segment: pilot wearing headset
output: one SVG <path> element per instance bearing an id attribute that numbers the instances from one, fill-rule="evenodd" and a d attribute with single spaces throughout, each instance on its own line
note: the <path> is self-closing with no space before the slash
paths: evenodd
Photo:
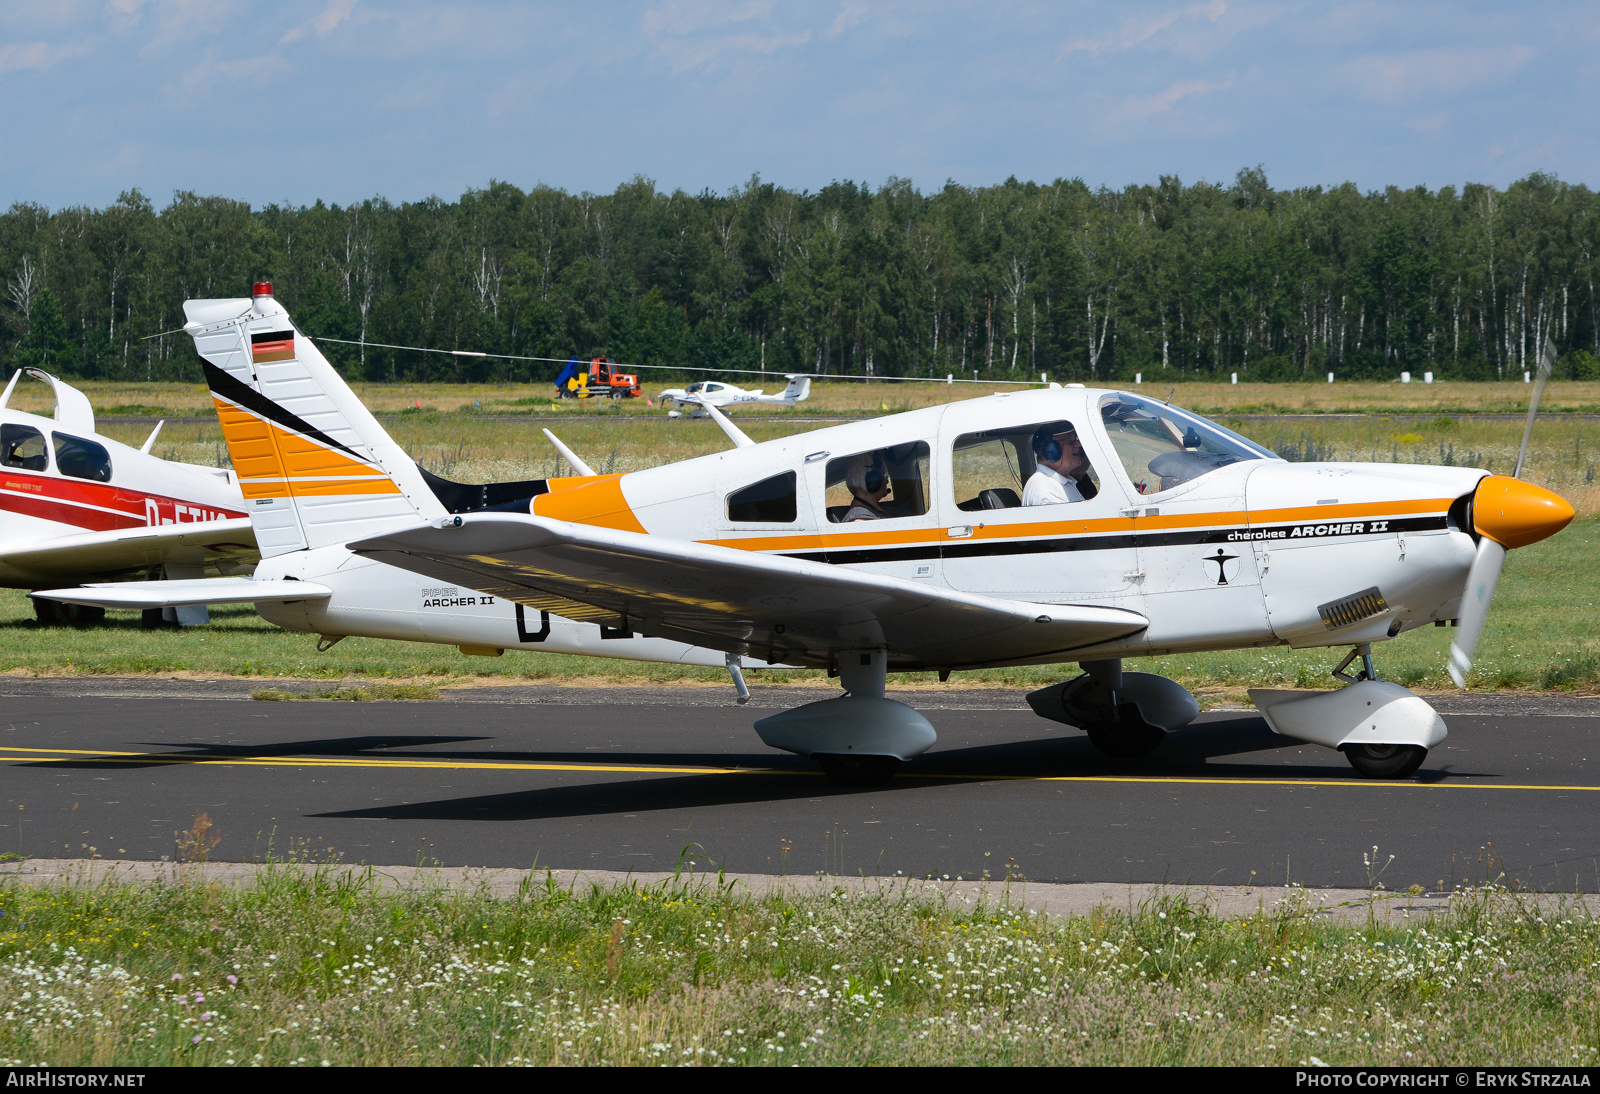
<path id="1" fill-rule="evenodd" d="M 852 458 L 846 473 L 846 485 L 852 496 L 851 504 L 840 522 L 845 523 L 861 520 L 881 519 L 891 515 L 881 507 L 891 488 L 888 474 L 881 457 L 878 453 L 864 453 Z"/>
<path id="2" fill-rule="evenodd" d="M 1097 490 L 1089 476 L 1090 465 L 1073 425 L 1063 420 L 1041 426 L 1033 434 L 1031 445 L 1037 468 L 1025 485 L 1022 500 L 1024 506 L 1060 504 L 1083 501 L 1095 496 Z"/>

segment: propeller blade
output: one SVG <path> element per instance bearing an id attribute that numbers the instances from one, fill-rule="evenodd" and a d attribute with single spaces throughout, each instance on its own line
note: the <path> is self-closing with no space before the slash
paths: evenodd
<path id="1" fill-rule="evenodd" d="M 1487 536 L 1481 536 L 1461 604 L 1455 638 L 1452 642 L 1448 670 L 1457 687 L 1464 689 L 1478 642 L 1481 637 L 1507 552 L 1505 547 Z"/>
<path id="2" fill-rule="evenodd" d="M 1547 337 L 1540 355 L 1540 360 L 1535 378 L 1526 425 L 1512 477 L 1520 479 L 1535 422 L 1539 402 L 1545 387 L 1553 371 L 1556 355 L 1552 340 Z"/>

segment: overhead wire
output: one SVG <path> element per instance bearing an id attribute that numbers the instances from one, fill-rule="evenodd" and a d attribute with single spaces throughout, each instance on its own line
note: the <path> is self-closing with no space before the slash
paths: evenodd
<path id="1" fill-rule="evenodd" d="M 655 369 L 673 372 L 700 372 L 771 377 L 777 376 L 862 381 L 873 380 L 946 384 L 971 384 L 1048 387 L 1049 381 L 971 380 L 951 375 L 947 378 L 927 377 L 895 377 L 805 372 L 778 372 L 763 370 L 677 366 L 608 362 L 612 369 Z M 452 350 L 360 341 L 321 336 L 312 336 L 315 341 L 336 343 L 369 348 L 377 348 L 463 357 L 497 359 L 565 364 L 575 358 L 557 358 L 466 350 Z"/>

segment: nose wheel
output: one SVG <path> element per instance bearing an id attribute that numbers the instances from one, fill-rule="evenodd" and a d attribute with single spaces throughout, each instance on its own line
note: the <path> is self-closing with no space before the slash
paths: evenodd
<path id="1" fill-rule="evenodd" d="M 1413 774 L 1421 765 L 1427 754 L 1427 749 L 1414 745 L 1368 745 L 1357 744 L 1344 746 L 1342 750 L 1355 771 L 1368 778 L 1383 779 L 1403 779 Z"/>

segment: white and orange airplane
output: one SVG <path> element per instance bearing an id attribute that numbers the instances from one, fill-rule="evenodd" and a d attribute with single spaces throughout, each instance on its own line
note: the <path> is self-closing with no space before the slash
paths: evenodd
<path id="1" fill-rule="evenodd" d="M 754 727 L 768 745 L 814 758 L 837 782 L 875 783 L 935 743 L 935 730 L 916 710 L 886 697 L 886 673 L 1078 662 L 1083 674 L 1027 696 L 1040 716 L 1083 728 L 1100 751 L 1123 758 L 1147 754 L 1198 714 L 1194 698 L 1171 679 L 1122 669 L 1125 658 L 1177 652 L 1274 646 L 1350 648 L 1334 673 L 1348 684 L 1335 691 L 1252 691 L 1253 700 L 1279 734 L 1339 749 L 1363 776 L 1408 777 L 1447 731 L 1424 699 L 1376 676 L 1371 648 L 1410 629 L 1460 620 L 1450 671 L 1464 678 L 1507 550 L 1557 533 L 1575 514 L 1562 498 L 1518 479 L 1465 468 L 1349 463 L 1294 464 L 1206 419 L 1132 393 L 1067 386 L 973 399 L 754 444 L 712 407 L 732 450 L 642 471 L 473 487 L 431 481 L 400 451 L 263 286 L 252 300 L 195 301 L 185 306 L 263 551 L 254 579 L 52 591 L 40 595 L 106 606 L 134 606 L 129 593 L 180 602 L 252 601 L 275 623 L 332 637 L 356 633 L 455 642 L 470 649 L 572 648 L 570 641 L 533 645 L 524 613 L 539 610 L 546 642 L 552 620 L 627 637 L 627 656 L 743 667 L 758 663 L 814 666 L 838 675 L 847 694 L 766 717 Z M 286 347 L 269 362 L 253 346 Z"/>
<path id="2" fill-rule="evenodd" d="M 200 578 L 207 572 L 243 570 L 256 560 L 255 538 L 236 479 L 229 471 L 173 462 L 150 453 L 161 424 L 138 450 L 98 434 L 92 405 L 83 393 L 48 373 L 29 368 L 14 373 L 0 398 L 0 585 L 23 588 L 109 578 L 132 578 L 160 574 L 168 578 Z M 8 406 L 19 381 L 25 375 L 51 386 L 56 403 L 53 418 L 40 417 Z M 35 610 L 42 622 L 93 622 L 103 610 L 35 597 Z M 169 618 L 185 624 L 206 622 L 204 605 L 169 611 Z"/>

